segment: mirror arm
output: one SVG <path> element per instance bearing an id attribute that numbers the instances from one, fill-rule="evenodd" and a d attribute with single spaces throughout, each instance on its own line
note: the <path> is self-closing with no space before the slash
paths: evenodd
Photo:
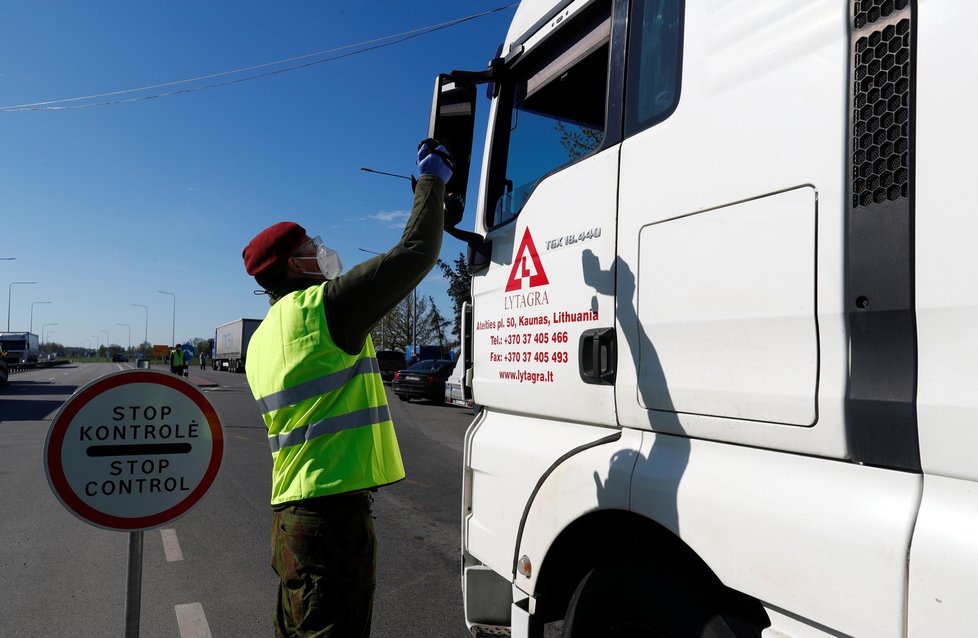
<path id="1" fill-rule="evenodd" d="M 471 232 L 459 229 L 453 226 L 444 228 L 446 233 L 457 239 L 464 242 L 474 249 L 479 249 L 484 244 L 485 240 L 481 235 Z"/>
<path id="2" fill-rule="evenodd" d="M 446 227 L 444 231 L 453 237 L 466 243 L 469 251 L 469 271 L 471 275 L 485 269 L 491 257 L 492 243 L 480 235 L 472 232 L 462 230 L 455 227 Z"/>
<path id="3" fill-rule="evenodd" d="M 487 69 L 479 71 L 452 70 L 449 75 L 460 80 L 464 80 L 477 85 L 493 82 L 498 83 L 504 79 L 507 71 L 506 60 L 503 58 L 495 58 L 490 61 Z"/>
<path id="4" fill-rule="evenodd" d="M 485 270 L 488 266 L 491 259 L 492 249 L 492 242 L 481 236 L 475 233 L 462 230 L 455 227 L 446 227 L 445 232 L 459 240 L 466 242 L 468 246 L 468 271 L 470 275 L 475 275 Z"/>

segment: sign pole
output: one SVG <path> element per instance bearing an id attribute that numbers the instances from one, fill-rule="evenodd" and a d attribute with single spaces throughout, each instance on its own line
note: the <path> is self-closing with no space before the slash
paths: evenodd
<path id="1" fill-rule="evenodd" d="M 143 563 L 143 536 L 144 532 L 140 530 L 129 533 L 127 573 L 127 584 L 125 600 L 125 638 L 139 638 L 142 569 Z"/>

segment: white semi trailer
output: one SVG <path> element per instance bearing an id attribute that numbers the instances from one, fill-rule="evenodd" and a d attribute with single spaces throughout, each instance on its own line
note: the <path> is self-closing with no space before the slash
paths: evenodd
<path id="1" fill-rule="evenodd" d="M 213 370 L 225 370 L 235 372 L 244 372 L 248 344 L 261 320 L 243 318 L 218 326 L 215 331 L 214 350 L 212 365 Z"/>
<path id="2" fill-rule="evenodd" d="M 20 364 L 33 363 L 37 362 L 40 352 L 38 335 L 30 332 L 0 332 L 0 352 L 6 352 L 6 359 L 9 364 Z"/>

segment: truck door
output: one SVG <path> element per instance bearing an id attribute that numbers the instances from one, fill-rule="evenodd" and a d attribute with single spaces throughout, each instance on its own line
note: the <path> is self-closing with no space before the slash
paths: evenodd
<path id="1" fill-rule="evenodd" d="M 490 268 L 473 279 L 474 399 L 477 403 L 526 415 L 544 415 L 550 419 L 616 426 L 614 406 L 614 272 L 620 115 L 609 109 L 609 79 L 616 71 L 610 44 L 612 37 L 611 2 L 574 3 L 555 21 L 523 36 L 510 48 L 512 60 L 494 105 L 480 222 L 492 247 Z"/>
<path id="2" fill-rule="evenodd" d="M 905 353 L 912 353 L 913 331 L 905 329 L 907 277 L 906 219 L 897 208 L 906 203 L 909 86 L 907 16 L 890 8 L 885 16 L 850 15 L 845 2 L 678 3 L 647 0 L 634 3 L 628 51 L 619 197 L 617 290 L 620 337 L 617 389 L 618 414 L 622 427 L 646 429 L 633 473 L 630 506 L 678 534 L 728 586 L 842 634 L 864 636 L 904 635 L 906 612 L 907 555 L 922 485 L 914 457 L 916 443 L 912 412 L 913 365 L 903 365 Z"/>

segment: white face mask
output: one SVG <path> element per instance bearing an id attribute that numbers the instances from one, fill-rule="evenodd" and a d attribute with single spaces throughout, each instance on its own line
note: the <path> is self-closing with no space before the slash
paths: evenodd
<path id="1" fill-rule="evenodd" d="M 343 268 L 342 263 L 337 252 L 330 248 L 326 247 L 320 237 L 316 236 L 311 239 L 312 244 L 316 247 L 316 257 L 296 257 L 296 259 L 316 259 L 319 268 L 319 272 L 313 272 L 303 271 L 302 274 L 313 275 L 321 274 L 327 279 L 332 279 L 338 276 L 342 272 Z"/>

